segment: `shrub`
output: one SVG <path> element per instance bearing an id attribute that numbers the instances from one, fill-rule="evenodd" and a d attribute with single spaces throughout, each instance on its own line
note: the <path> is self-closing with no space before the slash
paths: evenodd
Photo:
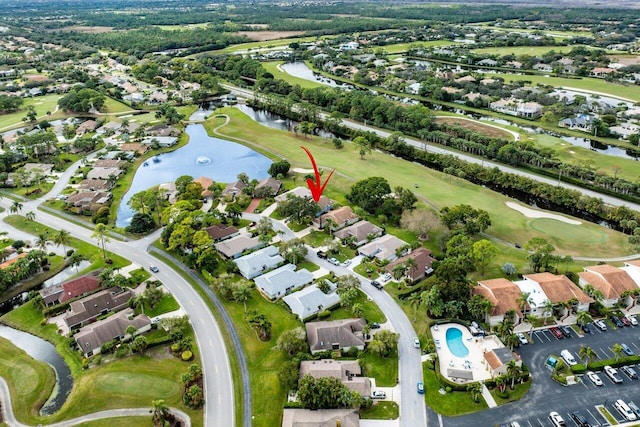
<path id="1" fill-rule="evenodd" d="M 175 353 L 179 352 L 181 348 L 179 343 L 173 343 L 170 347 L 171 351 Z"/>
<path id="2" fill-rule="evenodd" d="M 505 399 L 507 399 L 508 398 L 510 394 L 508 390 L 506 388 L 505 391 L 500 392 L 500 390 L 497 394 L 500 398 Z"/>
<path id="3" fill-rule="evenodd" d="M 452 391 L 452 390 L 451 386 L 446 386 L 445 390 L 447 393 L 451 393 Z"/>
<path id="4" fill-rule="evenodd" d="M 66 256 L 69 257 L 76 251 L 73 249 L 69 249 L 68 251 L 67 249 Z"/>
<path id="5" fill-rule="evenodd" d="M 15 249 L 17 250 L 25 246 L 25 242 L 22 240 L 15 240 L 12 244 L 11 246 Z"/>
<path id="6" fill-rule="evenodd" d="M 331 314 L 332 313 L 328 310 L 321 310 L 323 311 L 319 312 L 317 316 L 319 320 L 325 319 L 329 317 Z"/>
<path id="7" fill-rule="evenodd" d="M 193 358 L 193 354 L 192 352 L 187 350 L 187 351 L 182 352 L 181 357 L 182 360 L 184 361 L 188 361 L 192 359 Z"/>

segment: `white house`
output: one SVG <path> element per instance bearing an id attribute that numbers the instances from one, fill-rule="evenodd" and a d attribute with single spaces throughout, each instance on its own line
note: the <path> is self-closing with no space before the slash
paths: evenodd
<path id="1" fill-rule="evenodd" d="M 296 266 L 292 264 L 286 264 L 274 270 L 255 278 L 256 288 L 267 297 L 272 300 L 280 298 L 297 289 L 313 281 L 313 276 L 308 270 L 304 269 L 296 271 Z"/>
<path id="2" fill-rule="evenodd" d="M 321 290 L 315 284 L 307 287 L 301 290 L 290 294 L 284 297 L 283 300 L 289 307 L 294 314 L 295 314 L 303 321 L 315 315 L 321 311 L 335 306 L 340 303 L 340 298 L 335 291 L 336 285 L 330 282 L 331 291 L 326 294 Z"/>
<path id="3" fill-rule="evenodd" d="M 268 246 L 264 248 L 236 259 L 235 262 L 241 274 L 248 279 L 252 279 L 262 274 L 266 271 L 273 269 L 285 261 L 285 260 L 279 253 L 278 249 L 274 246 Z"/>

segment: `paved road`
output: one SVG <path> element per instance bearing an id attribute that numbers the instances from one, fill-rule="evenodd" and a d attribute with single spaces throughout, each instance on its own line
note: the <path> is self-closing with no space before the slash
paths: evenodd
<path id="1" fill-rule="evenodd" d="M 317 256 L 316 251 L 310 248 L 306 259 L 339 275 L 345 275 L 350 274 L 355 276 L 360 280 L 362 291 L 377 304 L 387 318 L 395 332 L 399 334 L 398 350 L 399 360 L 400 408 L 400 426 L 405 427 L 430 426 L 437 426 L 437 420 L 433 415 L 427 421 L 427 411 L 424 396 L 417 393 L 416 385 L 418 381 L 423 381 L 422 367 L 420 350 L 413 347 L 413 337 L 417 336 L 412 324 L 402 309 L 388 293 L 374 288 L 367 279 L 347 268 L 340 266 L 335 266 Z M 354 262 L 354 267 L 358 262 Z"/>
<path id="2" fill-rule="evenodd" d="M 161 261 L 150 255 L 145 248 L 157 238 L 159 231 L 152 235 L 138 241 L 124 242 L 113 240 L 106 245 L 108 250 L 120 255 L 145 268 L 151 264 L 159 265 L 160 271 L 154 275 L 165 284 L 179 303 L 189 315 L 201 356 L 202 367 L 205 380 L 204 387 L 206 402 L 204 413 L 204 425 L 225 427 L 235 424 L 234 387 L 227 350 L 225 346 L 220 327 L 208 307 L 193 287 L 180 275 Z M 63 183 L 58 183 L 51 192 L 36 201 L 24 201 L 22 212 L 37 211 L 36 221 L 58 230 L 63 229 L 69 231 L 72 236 L 95 245 L 97 241 L 91 235 L 93 231 L 38 209 L 40 202 L 56 195 L 60 187 L 64 188 Z M 0 230 L 7 231 L 12 235 L 18 234 L 16 230 L 1 220 L 9 211 L 5 210 L 0 216 Z M 7 199 L 1 199 L 0 205 L 8 209 L 12 202 Z M 71 175 L 70 171 L 64 175 L 67 179 Z M 75 163 L 71 168 L 77 168 L 79 164 Z"/>
<path id="3" fill-rule="evenodd" d="M 640 212 L 640 204 L 619 199 L 615 197 L 603 194 L 554 179 L 538 175 L 488 160 L 474 157 L 461 152 L 453 151 L 429 144 L 424 144 L 424 142 L 410 137 L 404 136 L 406 143 L 420 149 L 425 149 L 430 152 L 447 155 L 451 155 L 467 162 L 476 164 L 480 164 L 487 167 L 496 167 L 502 171 L 529 178 L 544 183 L 552 185 L 559 185 L 562 187 L 578 191 L 585 195 L 602 199 L 606 203 L 613 206 L 626 206 Z M 362 124 L 345 118 L 341 123 L 342 125 L 352 129 L 374 132 L 378 135 L 385 138 L 391 135 L 392 132 L 387 131 L 374 127 Z M 254 94 L 251 90 L 240 88 L 223 83 L 223 87 L 239 95 L 249 98 L 253 98 Z M 321 118 L 326 118 L 328 115 L 324 113 L 320 113 Z"/>

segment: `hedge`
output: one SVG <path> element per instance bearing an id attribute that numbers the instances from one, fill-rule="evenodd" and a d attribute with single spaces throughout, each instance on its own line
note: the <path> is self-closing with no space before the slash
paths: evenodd
<path id="1" fill-rule="evenodd" d="M 588 367 L 589 370 L 601 370 L 607 365 L 611 366 L 615 368 L 630 364 L 636 364 L 640 363 L 640 355 L 630 356 L 620 357 L 617 361 L 614 359 L 605 359 L 596 361 L 589 364 Z M 572 365 L 571 370 L 574 373 L 583 373 L 584 370 L 581 371 L 583 364 Z"/>

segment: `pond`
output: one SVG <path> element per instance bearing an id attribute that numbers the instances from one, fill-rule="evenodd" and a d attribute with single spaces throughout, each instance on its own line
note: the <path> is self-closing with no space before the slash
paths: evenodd
<path id="1" fill-rule="evenodd" d="M 46 363 L 53 367 L 57 378 L 56 385 L 49 399 L 40 410 L 40 415 L 51 415 L 60 409 L 65 402 L 71 391 L 73 386 L 73 380 L 69 367 L 58 353 L 52 344 L 38 337 L 9 327 L 5 325 L 0 325 L 0 337 L 4 338 L 12 342 L 16 346 L 24 351 L 33 358 Z M 14 401 L 14 405 L 19 403 Z"/>
<path id="2" fill-rule="evenodd" d="M 91 265 L 91 261 L 83 260 L 76 266 L 69 266 L 64 269 L 54 276 L 43 282 L 42 287 L 45 288 L 58 284 L 65 282 L 65 281 Z"/>
<path id="3" fill-rule="evenodd" d="M 619 147 L 600 143 L 587 138 L 572 137 L 562 136 L 561 139 L 573 145 L 589 149 L 603 154 L 630 159 L 638 160 L 638 156 L 640 153 L 630 149 L 629 150 Z"/>
<path id="4" fill-rule="evenodd" d="M 160 184 L 175 181 L 179 176 L 187 175 L 197 178 L 201 176 L 206 176 L 217 182 L 229 183 L 235 181 L 239 173 L 245 173 L 252 179 L 262 179 L 268 176 L 267 170 L 272 163 L 270 159 L 247 147 L 240 144 L 208 136 L 204 127 L 199 124 L 187 125 L 185 130 L 189 137 L 189 144 L 172 152 L 163 154 L 155 157 L 137 170 L 130 188 L 122 199 L 118 208 L 116 223 L 117 227 L 126 227 L 135 213 L 127 204 L 131 197 L 138 192 Z"/>
<path id="5" fill-rule="evenodd" d="M 319 83 L 325 85 L 333 87 L 350 87 L 349 85 L 341 84 L 337 83 L 335 80 L 328 78 L 316 73 L 311 69 L 303 62 L 291 62 L 280 65 L 281 67 L 286 73 L 299 78 Z"/>
<path id="6" fill-rule="evenodd" d="M 289 131 L 293 132 L 298 123 L 298 122 L 268 111 L 254 108 L 245 104 L 238 104 L 233 106 L 238 109 L 255 121 L 265 126 L 275 129 Z M 314 135 L 330 139 L 336 137 L 333 133 L 323 129 L 317 128 Z"/>

